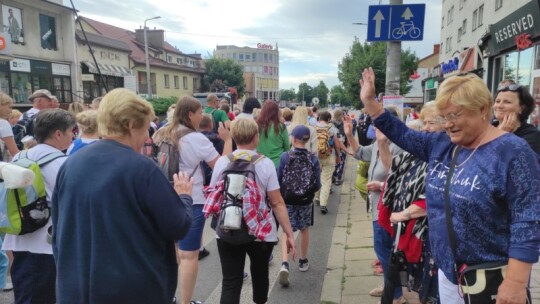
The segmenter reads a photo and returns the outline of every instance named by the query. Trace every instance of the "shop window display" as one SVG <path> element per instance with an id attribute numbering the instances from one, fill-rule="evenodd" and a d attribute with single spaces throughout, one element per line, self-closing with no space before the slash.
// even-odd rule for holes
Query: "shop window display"
<path id="1" fill-rule="evenodd" d="M 30 75 L 23 73 L 11 73 L 11 80 L 13 96 L 15 103 L 28 103 L 28 98 L 32 92 L 32 86 L 30 80 Z"/>

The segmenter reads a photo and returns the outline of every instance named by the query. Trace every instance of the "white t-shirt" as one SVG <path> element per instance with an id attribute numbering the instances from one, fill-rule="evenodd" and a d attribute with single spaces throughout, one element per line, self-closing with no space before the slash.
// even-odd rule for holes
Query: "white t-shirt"
<path id="1" fill-rule="evenodd" d="M 6 234 L 1 250 L 26 251 L 39 254 L 52 254 L 52 245 L 47 242 L 47 230 L 53 224 L 49 218 L 49 222 L 43 227 L 35 231 L 35 232 L 23 235 L 14 235 Z M 54 189 L 58 172 L 61 166 L 68 157 L 60 157 L 45 165 L 41 170 L 44 180 L 46 192 L 46 199 L 50 206 L 51 197 Z M 28 158 L 32 160 L 37 160 L 53 152 L 61 152 L 61 151 L 47 144 L 38 144 L 38 145 L 28 150 Z M 15 155 L 14 160 L 18 159 L 19 154 Z"/>
<path id="2" fill-rule="evenodd" d="M 256 176 L 256 181 L 261 192 L 263 199 L 266 200 L 266 193 L 272 191 L 281 189 L 277 178 L 277 174 L 274 163 L 270 159 L 265 157 L 265 158 L 257 162 L 255 166 Z M 210 185 L 215 185 L 219 180 L 221 174 L 230 162 L 227 156 L 222 156 L 217 161 L 214 168 Z M 273 215 L 271 218 L 272 230 L 265 238 L 265 242 L 277 242 L 277 228 Z M 257 155 L 256 151 L 250 150 L 239 149 L 233 152 L 234 156 L 240 153 L 247 153 L 250 155 Z"/>
<path id="3" fill-rule="evenodd" d="M 236 116 L 236 120 L 237 119 L 243 118 L 254 119 L 253 114 L 244 113 L 240 113 L 240 114 Z"/>
<path id="4" fill-rule="evenodd" d="M 9 137 L 13 137 L 14 136 L 11 125 L 10 125 L 8 121 L 4 119 L 0 119 L 0 149 L 2 154 L 2 160 L 6 162 L 8 162 L 11 160 L 11 156 L 6 146 L 4 141 L 2 139 Z"/>
<path id="5" fill-rule="evenodd" d="M 199 165 L 201 161 L 210 162 L 219 156 L 219 154 L 215 149 L 210 140 L 202 134 L 197 132 L 193 132 L 182 137 L 179 142 L 180 152 L 179 170 L 191 175 L 195 168 L 197 167 L 196 171 L 193 175 L 193 181 L 194 179 L 192 194 L 193 204 L 204 204 L 206 200 L 202 190 L 204 181 L 203 180 L 203 171 L 201 166 Z"/>

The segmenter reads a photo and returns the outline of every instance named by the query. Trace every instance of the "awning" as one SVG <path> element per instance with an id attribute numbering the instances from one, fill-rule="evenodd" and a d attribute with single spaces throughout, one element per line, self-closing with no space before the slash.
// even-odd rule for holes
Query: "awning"
<path id="1" fill-rule="evenodd" d="M 98 63 L 99 69 L 101 72 L 101 74 L 111 76 L 120 77 L 132 75 L 129 69 L 125 67 L 114 65 L 104 64 Z M 88 68 L 90 73 L 97 74 L 99 74 L 98 70 L 96 66 L 93 62 L 87 61 L 83 61 L 83 65 L 84 63 Z"/>

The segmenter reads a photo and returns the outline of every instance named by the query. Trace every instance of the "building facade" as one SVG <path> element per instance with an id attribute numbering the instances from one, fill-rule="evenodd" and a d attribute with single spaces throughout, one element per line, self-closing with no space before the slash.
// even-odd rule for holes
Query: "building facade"
<path id="1" fill-rule="evenodd" d="M 92 44 L 97 63 L 107 85 L 107 90 L 117 87 L 125 87 L 145 98 L 149 97 L 145 58 L 144 29 L 139 29 L 132 31 L 128 30 L 87 18 L 82 18 L 82 22 L 88 37 L 95 40 Z M 161 30 L 147 30 L 149 53 L 151 93 L 153 98 L 162 97 L 178 97 L 200 92 L 201 85 L 205 70 L 204 63 L 200 54 L 185 54 L 165 41 L 165 32 Z M 93 75 L 85 76 L 85 97 L 89 89 L 91 97 L 96 93 L 103 94 L 104 88 L 103 82 L 100 78 L 94 61 L 84 57 L 80 64 L 82 74 L 88 73 Z M 79 52 L 90 54 L 86 46 L 79 47 Z"/>
<path id="2" fill-rule="evenodd" d="M 242 65 L 244 69 L 244 80 L 246 84 L 246 88 L 244 97 L 255 97 L 261 100 L 279 100 L 279 50 L 277 44 L 275 46 L 268 44 L 258 43 L 256 47 L 239 47 L 232 45 L 217 46 L 214 52 L 214 56 L 218 58 L 223 58 L 230 59 Z"/>
<path id="3" fill-rule="evenodd" d="M 12 96 L 16 107 L 29 107 L 28 98 L 33 91 L 40 89 L 48 89 L 55 95 L 61 103 L 68 103 L 74 100 L 81 89 L 79 85 L 78 60 L 76 52 L 74 13 L 72 9 L 63 5 L 61 0 L 49 1 L 19 0 L 1 0 L 0 5 L 4 36 L 10 41 L 10 55 L 0 60 L 0 90 Z"/>

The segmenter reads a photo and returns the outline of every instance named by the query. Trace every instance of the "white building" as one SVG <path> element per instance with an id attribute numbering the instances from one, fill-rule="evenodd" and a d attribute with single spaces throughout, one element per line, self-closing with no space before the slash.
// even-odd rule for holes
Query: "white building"
<path id="1" fill-rule="evenodd" d="M 279 100 L 279 51 L 277 45 L 274 48 L 274 45 L 258 43 L 256 48 L 248 47 L 239 47 L 231 45 L 217 46 L 214 55 L 217 58 L 226 58 L 231 59 L 240 64 L 244 67 L 245 93 L 244 97 L 255 97 L 261 100 Z"/>

